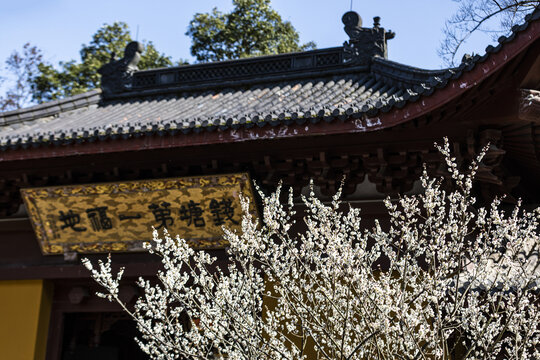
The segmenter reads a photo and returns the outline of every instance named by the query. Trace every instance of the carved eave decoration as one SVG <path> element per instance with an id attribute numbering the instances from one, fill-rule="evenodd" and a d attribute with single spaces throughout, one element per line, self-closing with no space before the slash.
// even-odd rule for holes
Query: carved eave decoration
<path id="1" fill-rule="evenodd" d="M 532 122 L 536 124 L 540 124 L 540 91 L 527 89 L 521 89 L 521 95 L 519 111 L 519 119 Z"/>

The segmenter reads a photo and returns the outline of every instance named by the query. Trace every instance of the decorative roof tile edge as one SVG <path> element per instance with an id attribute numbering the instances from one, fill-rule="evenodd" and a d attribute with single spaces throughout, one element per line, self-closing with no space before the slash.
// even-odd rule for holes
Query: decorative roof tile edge
<path id="1" fill-rule="evenodd" d="M 80 108 L 93 104 L 97 104 L 101 99 L 101 89 L 95 89 L 84 93 L 68 97 L 63 99 L 55 100 L 26 108 L 4 112 L 0 112 L 0 126 L 16 123 L 52 116 L 64 111 L 74 110 Z"/>

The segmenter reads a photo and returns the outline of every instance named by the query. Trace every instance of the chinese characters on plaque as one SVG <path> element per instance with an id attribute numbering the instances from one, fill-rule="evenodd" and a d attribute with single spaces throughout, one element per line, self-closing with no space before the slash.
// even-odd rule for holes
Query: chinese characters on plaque
<path id="1" fill-rule="evenodd" d="M 24 189 L 21 191 L 37 236 L 44 254 L 58 254 L 75 251 L 81 252 L 137 251 L 142 249 L 142 244 L 150 239 L 152 227 L 159 230 L 166 229 L 173 235 L 177 234 L 189 241 L 197 248 L 218 248 L 227 246 L 221 235 L 223 226 L 234 229 L 239 229 L 242 213 L 240 202 L 240 194 L 250 198 L 251 212 L 256 216 L 250 180 L 247 174 L 232 174 L 226 175 L 112 183 Z"/>

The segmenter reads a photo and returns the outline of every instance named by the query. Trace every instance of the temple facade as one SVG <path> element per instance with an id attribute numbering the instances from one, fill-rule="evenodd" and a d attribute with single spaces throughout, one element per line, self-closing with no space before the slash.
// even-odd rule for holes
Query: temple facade
<path id="1" fill-rule="evenodd" d="M 252 189 L 253 181 L 269 192 L 281 181 L 299 194 L 305 192 L 311 179 L 320 198 L 330 198 L 343 182 L 343 200 L 361 208 L 367 222 L 384 214 L 383 198 L 419 191 L 418 180 L 424 165 L 431 174 L 447 176 L 442 158 L 433 145 L 447 136 L 458 161 L 466 164 L 487 144 L 490 148 L 480 166 L 475 190 L 481 202 L 503 195 L 510 204 L 521 198 L 528 207 L 540 205 L 540 14 L 538 10 L 481 55 L 465 56 L 458 67 L 439 70 L 424 70 L 388 60 L 388 43 L 396 34 L 383 28 L 376 17 L 372 27 L 363 27 L 358 13 L 347 12 L 342 19 L 348 39 L 342 46 L 304 52 L 141 71 L 137 66 L 142 48 L 136 41 L 127 45 L 124 55 L 101 68 L 101 89 L 19 110 L 0 113 L 0 340 L 0 358 L 13 359 L 144 359 L 131 339 L 136 333 L 133 325 L 115 305 L 93 295 L 97 289 L 80 260 L 82 256 L 95 260 L 112 251 L 115 264 L 126 267 L 127 282 L 121 293 L 127 304 L 135 300 L 139 292 L 129 279 L 156 274 L 159 260 L 140 250 L 142 242 L 150 239 L 151 227 L 168 227 L 219 257 L 225 254 L 218 235 L 221 225 L 237 227 L 239 218 L 238 192 L 248 193 L 254 200 L 253 214 L 257 214 L 257 198 Z"/>

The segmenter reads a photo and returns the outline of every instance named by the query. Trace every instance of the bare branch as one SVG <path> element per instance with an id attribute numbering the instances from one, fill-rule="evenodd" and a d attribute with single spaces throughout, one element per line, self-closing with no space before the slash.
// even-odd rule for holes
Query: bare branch
<path id="1" fill-rule="evenodd" d="M 463 46 L 472 35 L 478 32 L 489 33 L 495 39 L 500 36 L 509 32 L 512 27 L 517 23 L 522 22 L 525 15 L 535 10 L 540 4 L 540 0 L 454 0 L 459 3 L 459 7 L 457 11 L 446 23 L 443 31 L 444 35 L 444 39 L 441 43 L 438 52 L 448 66 L 455 66 L 456 56 Z"/>

